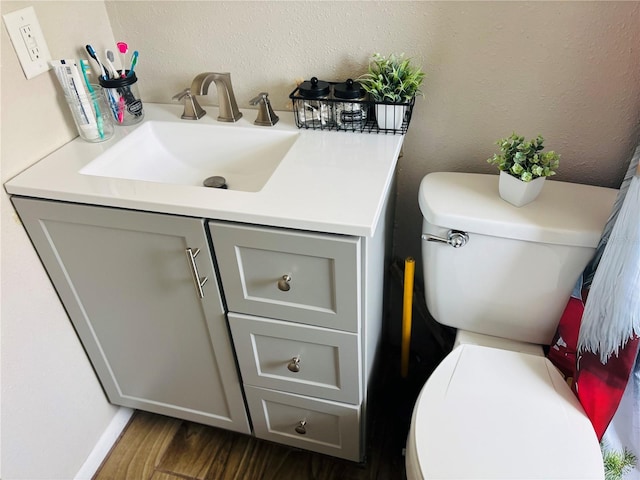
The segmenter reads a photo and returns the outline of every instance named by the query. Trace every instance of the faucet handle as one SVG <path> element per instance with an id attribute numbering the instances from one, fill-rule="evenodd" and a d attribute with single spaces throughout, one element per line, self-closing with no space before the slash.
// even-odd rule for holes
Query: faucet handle
<path id="1" fill-rule="evenodd" d="M 251 99 L 249 103 L 254 106 L 257 105 L 261 102 L 269 101 L 268 100 L 268 92 L 262 92 L 257 95 L 257 96 L 252 99 Z"/>
<path id="2" fill-rule="evenodd" d="M 204 116 L 206 112 L 199 104 L 196 99 L 192 94 L 190 88 L 185 88 L 184 90 L 178 93 L 171 98 L 171 99 L 180 101 L 184 99 L 184 110 L 181 118 L 184 119 L 197 120 Z"/>
<path id="3" fill-rule="evenodd" d="M 186 96 L 191 94 L 190 89 L 188 87 L 176 94 L 172 97 L 172 100 L 175 100 L 180 101 Z"/>
<path id="4" fill-rule="evenodd" d="M 279 118 L 274 112 L 269 101 L 267 92 L 260 92 L 257 96 L 250 100 L 250 105 L 259 105 L 258 115 L 254 123 L 261 126 L 272 126 L 276 124 L 279 120 Z"/>

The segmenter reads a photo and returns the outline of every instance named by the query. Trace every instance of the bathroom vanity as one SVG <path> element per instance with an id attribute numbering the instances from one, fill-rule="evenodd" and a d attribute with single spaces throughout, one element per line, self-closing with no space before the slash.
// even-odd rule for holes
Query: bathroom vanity
<path id="1" fill-rule="evenodd" d="M 145 104 L 145 120 L 140 126 L 119 128 L 115 138 L 98 145 L 75 139 L 4 185 L 61 299 L 111 403 L 203 423 L 355 461 L 363 461 L 368 393 L 382 331 L 384 281 L 391 225 L 394 174 L 403 136 L 297 130 L 291 114 L 283 113 L 276 127 L 253 126 L 254 111 L 246 111 L 238 123 L 221 126 L 213 110 L 195 124 L 180 120 L 181 106 Z M 139 143 L 137 128 L 156 129 L 196 132 L 199 139 L 222 129 L 224 134 L 262 135 L 266 127 L 289 140 L 260 187 L 246 189 L 211 190 L 168 173 L 165 180 L 144 180 L 144 173 L 131 173 L 140 155 L 129 155 Z M 103 169 L 116 152 L 118 161 L 130 162 L 131 171 Z M 163 157 L 159 156 L 156 171 L 165 168 Z M 217 155 L 214 143 L 209 154 Z M 193 155 L 208 147 L 202 144 Z"/>

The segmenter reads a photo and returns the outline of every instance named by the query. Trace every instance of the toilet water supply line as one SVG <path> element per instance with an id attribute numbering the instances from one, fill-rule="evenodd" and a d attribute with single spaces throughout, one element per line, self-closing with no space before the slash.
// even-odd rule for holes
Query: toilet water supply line
<path id="1" fill-rule="evenodd" d="M 407 257 L 405 260 L 404 283 L 403 308 L 402 327 L 401 356 L 401 377 L 407 378 L 409 367 L 409 357 L 411 336 L 412 324 L 412 308 L 414 283 L 415 261 L 413 257 Z"/>

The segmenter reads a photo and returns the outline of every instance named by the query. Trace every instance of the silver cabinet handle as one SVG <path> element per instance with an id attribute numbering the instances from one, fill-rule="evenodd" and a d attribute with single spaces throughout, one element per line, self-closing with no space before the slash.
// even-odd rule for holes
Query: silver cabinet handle
<path id="1" fill-rule="evenodd" d="M 295 430 L 298 434 L 305 435 L 306 433 L 306 420 L 301 420 L 295 428 Z"/>
<path id="2" fill-rule="evenodd" d="M 288 274 L 284 274 L 279 280 L 277 284 L 277 285 L 280 290 L 285 292 L 290 290 L 291 286 L 290 287 L 291 278 Z"/>
<path id="3" fill-rule="evenodd" d="M 422 234 L 421 238 L 426 241 L 444 243 L 449 245 L 455 248 L 459 248 L 464 246 L 469 240 L 469 236 L 466 232 L 455 230 L 449 230 L 447 233 L 447 238 L 440 237 L 429 234 Z"/>
<path id="4" fill-rule="evenodd" d="M 209 279 L 205 276 L 201 281 L 198 271 L 195 259 L 200 252 L 200 249 L 196 248 L 194 251 L 190 248 L 186 248 L 186 253 L 188 261 L 190 267 L 195 288 L 198 295 L 201 300 L 205 296 L 202 288 Z"/>
<path id="5" fill-rule="evenodd" d="M 287 366 L 288 370 L 294 373 L 298 373 L 301 369 L 300 364 L 300 358 L 301 357 L 297 356 L 291 359 Z"/>

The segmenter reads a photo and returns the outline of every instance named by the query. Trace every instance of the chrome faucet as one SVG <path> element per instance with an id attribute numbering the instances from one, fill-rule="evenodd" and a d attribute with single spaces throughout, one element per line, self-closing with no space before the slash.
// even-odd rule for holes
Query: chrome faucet
<path id="1" fill-rule="evenodd" d="M 242 117 L 242 113 L 239 111 L 233 90 L 230 77 L 230 73 L 224 73 L 206 72 L 198 75 L 193 79 L 190 91 L 192 95 L 207 95 L 209 86 L 214 81 L 217 88 L 219 108 L 219 112 L 218 121 L 229 122 L 236 122 Z"/>

